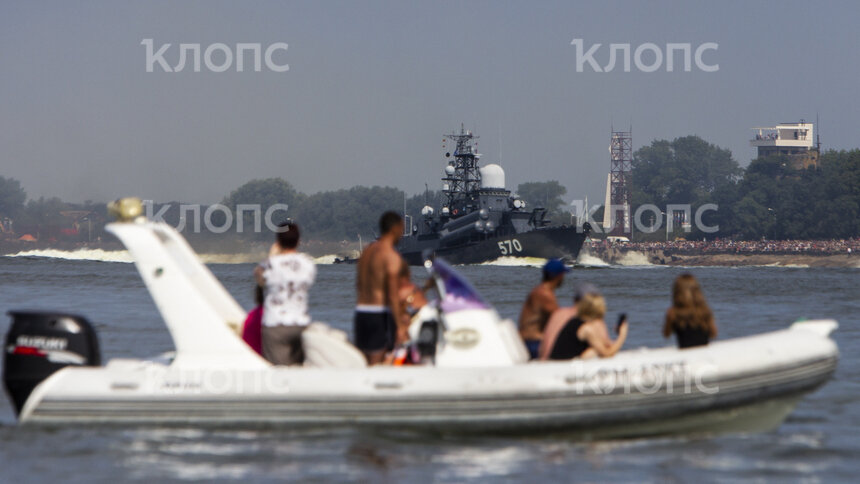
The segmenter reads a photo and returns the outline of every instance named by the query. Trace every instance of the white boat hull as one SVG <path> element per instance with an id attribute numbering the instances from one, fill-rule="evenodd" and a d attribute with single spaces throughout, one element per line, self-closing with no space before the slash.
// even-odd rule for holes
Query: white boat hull
<path id="1" fill-rule="evenodd" d="M 813 391 L 833 374 L 839 354 L 831 339 L 800 327 L 767 334 L 721 342 L 697 349 L 679 350 L 672 348 L 627 351 L 607 360 L 535 363 L 489 368 L 377 367 L 367 369 L 271 368 L 260 370 L 191 370 L 147 361 L 124 360 L 111 362 L 104 368 L 65 368 L 38 386 L 20 415 L 22 422 L 57 424 L 82 423 L 231 425 L 360 425 L 409 427 L 462 432 L 580 431 L 589 435 L 623 437 L 674 433 L 765 430 L 780 424 L 803 394 Z"/>

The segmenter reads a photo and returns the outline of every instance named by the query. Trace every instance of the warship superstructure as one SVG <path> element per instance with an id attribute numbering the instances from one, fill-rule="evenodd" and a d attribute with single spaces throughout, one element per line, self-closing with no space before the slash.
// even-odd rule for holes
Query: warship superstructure
<path id="1" fill-rule="evenodd" d="M 410 265 L 420 265 L 429 254 L 436 254 L 455 264 L 472 264 L 495 260 L 501 257 L 559 258 L 572 263 L 577 257 L 590 228 L 587 223 L 582 226 L 553 226 L 547 218 L 547 209 L 543 207 L 529 207 L 525 201 L 505 187 L 505 172 L 499 164 L 478 165 L 481 157 L 474 142 L 477 136 L 461 127 L 460 132 L 444 136 L 452 143 L 453 151 L 446 153 L 447 164 L 444 168 L 442 191 L 445 197 L 441 207 L 424 206 L 419 217 L 411 220 L 398 249 Z"/>

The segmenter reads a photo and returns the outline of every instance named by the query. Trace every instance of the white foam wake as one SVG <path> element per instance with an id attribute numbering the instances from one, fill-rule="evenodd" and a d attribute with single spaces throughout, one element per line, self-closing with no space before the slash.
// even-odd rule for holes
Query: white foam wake
<path id="1" fill-rule="evenodd" d="M 29 250 L 7 255 L 7 257 L 31 257 L 70 260 L 131 263 L 133 259 L 127 250 L 81 249 L 72 251 L 53 249 L 38 249 L 36 250 Z M 258 254 L 234 254 L 212 253 L 199 254 L 200 260 L 206 264 L 242 264 L 259 262 L 263 258 Z"/>
<path id="2" fill-rule="evenodd" d="M 503 256 L 494 260 L 481 263 L 480 265 L 504 266 L 521 267 L 541 267 L 548 261 L 546 259 L 535 257 L 525 257 Z"/>
<path id="3" fill-rule="evenodd" d="M 329 255 L 324 255 L 313 259 L 315 264 L 322 265 L 327 265 L 334 264 L 335 258 L 339 257 L 334 254 L 327 254 Z"/>
<path id="4" fill-rule="evenodd" d="M 625 266 L 652 266 L 653 264 L 649 261 L 647 256 L 641 252 L 633 251 L 628 251 L 616 262 L 620 265 Z"/>
<path id="5" fill-rule="evenodd" d="M 80 249 L 71 251 L 52 249 L 38 249 L 21 251 L 15 254 L 10 254 L 6 257 L 34 257 L 73 260 L 77 260 L 132 263 L 133 261 L 129 253 L 125 250 L 108 251 L 101 249 Z"/>
<path id="6" fill-rule="evenodd" d="M 263 255 L 256 253 L 239 253 L 235 254 L 225 253 L 202 253 L 197 255 L 204 264 L 237 264 L 258 263 L 262 261 L 264 257 Z"/>
<path id="7" fill-rule="evenodd" d="M 607 267 L 611 265 L 599 257 L 593 255 L 582 252 L 581 251 L 576 261 L 577 265 L 587 267 Z"/>
<path id="8" fill-rule="evenodd" d="M 780 262 L 776 262 L 772 263 L 760 265 L 756 267 L 767 267 L 790 268 L 808 268 L 811 267 L 807 264 L 799 264 L 789 263 L 785 264 Z"/>

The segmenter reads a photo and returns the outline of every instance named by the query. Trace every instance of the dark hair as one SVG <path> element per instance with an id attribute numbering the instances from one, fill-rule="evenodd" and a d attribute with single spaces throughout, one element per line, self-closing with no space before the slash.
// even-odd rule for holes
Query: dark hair
<path id="1" fill-rule="evenodd" d="M 393 211 L 386 211 L 380 218 L 379 222 L 380 234 L 385 234 L 391 231 L 395 227 L 403 221 L 402 217 L 397 213 Z"/>
<path id="2" fill-rule="evenodd" d="M 300 231 L 298 225 L 292 222 L 284 222 L 279 224 L 276 236 L 278 244 L 285 249 L 295 249 L 298 245 L 300 237 Z"/>
<path id="3" fill-rule="evenodd" d="M 259 285 L 255 285 L 254 298 L 255 303 L 258 307 L 259 306 L 263 305 L 264 301 L 264 291 L 263 287 Z"/>

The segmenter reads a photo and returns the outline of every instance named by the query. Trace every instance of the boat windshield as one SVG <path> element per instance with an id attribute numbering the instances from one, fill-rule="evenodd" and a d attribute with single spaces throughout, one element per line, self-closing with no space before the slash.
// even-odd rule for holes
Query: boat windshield
<path id="1" fill-rule="evenodd" d="M 442 259 L 436 258 L 432 263 L 431 272 L 444 291 L 440 305 L 443 312 L 450 313 L 463 310 L 472 309 L 488 309 L 492 307 L 480 296 L 475 288 L 459 273 L 449 264 Z"/>

